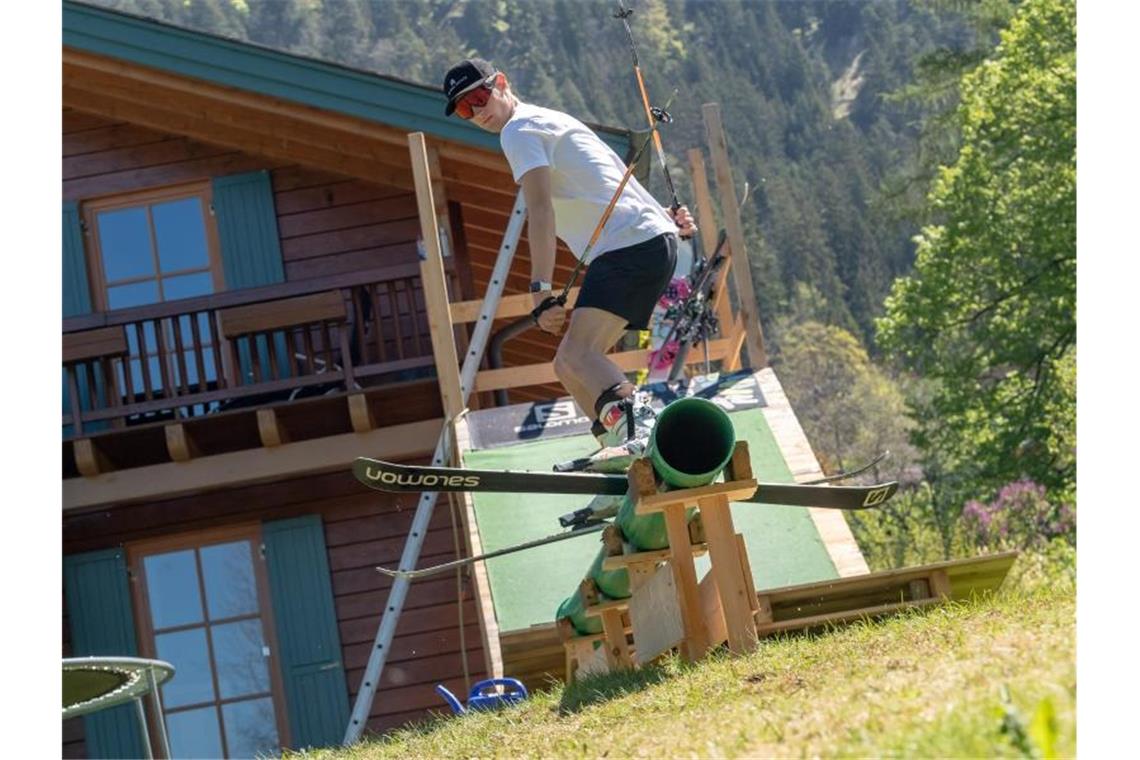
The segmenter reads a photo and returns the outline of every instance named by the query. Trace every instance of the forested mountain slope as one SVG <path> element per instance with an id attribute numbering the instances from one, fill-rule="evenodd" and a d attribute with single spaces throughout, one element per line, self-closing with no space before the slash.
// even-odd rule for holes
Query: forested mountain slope
<path id="1" fill-rule="evenodd" d="M 884 96 L 912 82 L 916 58 L 937 48 L 958 49 L 971 45 L 967 26 L 935 0 L 805 0 L 801 2 L 758 2 L 754 0 L 633 0 L 632 24 L 652 101 L 661 106 L 678 89 L 663 139 L 674 167 L 684 168 L 686 149 L 704 144 L 701 104 L 720 103 L 740 193 L 746 181 L 752 188 L 743 208 L 755 283 L 765 324 L 788 312 L 798 282 L 816 289 L 814 318 L 850 329 L 867 341 L 891 282 L 912 264 L 915 227 L 899 221 L 881 187 L 885 179 L 907 172 L 916 150 L 918 110 L 885 101 Z M 564 109 L 588 121 L 635 128 L 644 127 L 624 28 L 613 16 L 615 0 L 87 0 L 98 5 L 434 86 L 451 63 L 467 54 L 486 57 L 508 72 L 522 98 Z M 660 174 L 653 174 L 652 189 L 664 198 Z M 683 199 L 691 197 L 678 169 Z"/>

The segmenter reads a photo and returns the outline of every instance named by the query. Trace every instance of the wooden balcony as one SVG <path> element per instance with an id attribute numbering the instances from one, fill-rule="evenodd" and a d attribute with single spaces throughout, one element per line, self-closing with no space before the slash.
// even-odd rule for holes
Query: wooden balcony
<path id="1" fill-rule="evenodd" d="M 122 467 L 136 467 L 346 432 L 366 432 L 377 427 L 440 417 L 430 331 L 418 264 L 411 263 L 366 271 L 65 319 L 63 336 L 64 426 L 64 475 L 93 475 Z"/>

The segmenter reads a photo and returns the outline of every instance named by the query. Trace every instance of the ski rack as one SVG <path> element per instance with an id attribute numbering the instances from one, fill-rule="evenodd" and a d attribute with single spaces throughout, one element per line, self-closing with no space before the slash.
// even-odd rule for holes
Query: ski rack
<path id="1" fill-rule="evenodd" d="M 737 442 L 723 482 L 689 489 L 659 491 L 649 459 L 636 460 L 627 474 L 637 514 L 661 513 L 664 517 L 669 544 L 667 549 L 628 553 L 615 528 L 602 539 L 611 552 L 602 565 L 603 570 L 628 570 L 632 595 L 627 599 L 601 599 L 589 580 L 583 581 L 585 598 L 593 603 L 586 607 L 587 615 L 601 617 L 603 633 L 578 637 L 566 618 L 556 623 L 565 654 L 567 682 L 584 675 L 643 666 L 676 647 L 687 661 L 697 661 L 724 642 L 733 654 L 744 654 L 758 647 L 757 618 L 761 611 L 742 534 L 735 533 L 729 503 L 749 496 L 756 490 L 746 442 Z M 708 551 L 712 570 L 698 584 L 693 556 Z M 686 518 L 687 508 L 698 509 L 691 521 Z M 632 647 L 627 640 L 627 633 L 632 633 Z"/>
<path id="2" fill-rule="evenodd" d="M 459 417 L 475 384 L 475 376 L 479 369 L 526 217 L 525 200 L 521 189 L 517 195 L 473 333 L 458 377 L 453 376 L 458 365 L 443 270 L 443 239 L 435 210 L 431 165 L 424 133 L 414 132 L 408 138 L 423 240 L 421 251 L 421 270 L 426 300 L 442 304 L 440 311 L 447 317 L 445 325 L 432 323 L 432 341 L 444 404 L 445 422 L 431 460 L 437 466 L 447 463 L 453 452 L 451 429 Z M 343 743 L 346 747 L 359 740 L 365 728 L 411 582 L 408 578 L 396 578 L 393 582 L 345 732 Z M 399 565 L 401 569 L 412 569 L 417 563 L 438 496 L 436 492 L 421 494 Z"/>

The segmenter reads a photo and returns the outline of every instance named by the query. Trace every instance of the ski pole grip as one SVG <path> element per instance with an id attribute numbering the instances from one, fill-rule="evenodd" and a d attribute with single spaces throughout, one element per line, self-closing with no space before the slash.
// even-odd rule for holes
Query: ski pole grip
<path id="1" fill-rule="evenodd" d="M 565 294 L 557 296 L 549 295 L 541 303 L 530 312 L 531 320 L 537 326 L 539 317 L 542 313 L 556 306 L 563 306 L 567 300 Z"/>

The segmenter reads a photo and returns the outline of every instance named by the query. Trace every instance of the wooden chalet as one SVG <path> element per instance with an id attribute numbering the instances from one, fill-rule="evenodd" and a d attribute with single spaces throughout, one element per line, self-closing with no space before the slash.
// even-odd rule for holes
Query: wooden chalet
<path id="1" fill-rule="evenodd" d="M 482 367 L 466 400 L 457 394 L 458 363 L 466 353 L 498 257 L 514 243 L 503 232 L 525 210 L 495 136 L 445 115 L 439 90 L 66 0 L 63 4 L 63 202 L 62 443 L 63 655 L 149 656 L 178 663 L 178 677 L 163 689 L 164 711 L 173 751 L 177 756 L 228 757 L 341 742 L 392 582 L 373 567 L 397 564 L 411 525 L 416 498 L 369 492 L 353 479 L 348 466 L 360 454 L 408 462 L 428 459 L 454 409 L 494 405 L 496 391 L 507 389 L 513 402 L 562 396 L 551 366 L 556 339 L 533 331 L 507 344 L 501 368 Z M 492 670 L 472 579 L 418 582 L 404 607 L 366 728 L 383 732 L 444 707 L 432 686 L 482 677 Z M 132 757 L 144 754 L 129 706 L 65 722 L 64 757 Z M 460 511 L 441 503 L 427 530 L 420 563 L 445 562 L 470 551 Z M 758 325 L 749 310 L 734 315 L 726 298 L 719 305 L 725 336 L 712 342 L 712 356 L 737 367 L 742 344 L 764 365 Z M 496 327 L 529 311 L 527 248 L 523 238 L 496 313 Z M 597 128 L 619 154 L 630 156 L 631 132 Z M 574 262 L 568 250 L 560 249 L 555 281 L 565 281 Z M 645 365 L 645 350 L 616 355 L 630 370 Z"/>
<path id="2" fill-rule="evenodd" d="M 151 656 L 183 663 L 163 699 L 174 754 L 217 757 L 340 742 L 390 585 L 373 567 L 398 561 L 416 500 L 368 491 L 353 479 L 347 465 L 359 454 L 413 461 L 429 456 L 444 424 L 437 361 L 441 342 L 464 350 L 518 194 L 495 137 L 445 115 L 439 90 L 68 1 L 63 4 L 63 447 L 63 654 Z M 471 590 L 453 578 L 418 585 L 404 610 L 367 728 L 378 733 L 444 707 L 432 686 L 485 675 L 486 663 Z M 143 753 L 129 706 L 65 722 L 64 757 L 137 757 Z M 426 288 L 418 246 L 426 213 L 438 221 L 449 310 Z M 446 560 L 466 551 L 451 512 L 442 505 L 433 518 L 422 552 L 424 561 Z M 506 366 L 550 361 L 555 341 L 536 334 L 516 340 L 504 353 Z M 468 405 L 492 404 L 492 390 L 521 384 L 509 376 L 484 380 Z M 431 192 L 417 191 L 411 134 L 419 134 Z M 548 374 L 516 398 L 548 397 L 556 391 Z M 516 261 L 506 292 L 524 293 L 528 269 Z M 629 132 L 598 129 L 620 154 L 628 154 Z M 519 314 L 527 295 L 504 299 L 504 314 Z M 565 278 L 573 259 L 562 250 L 558 272 Z"/>

